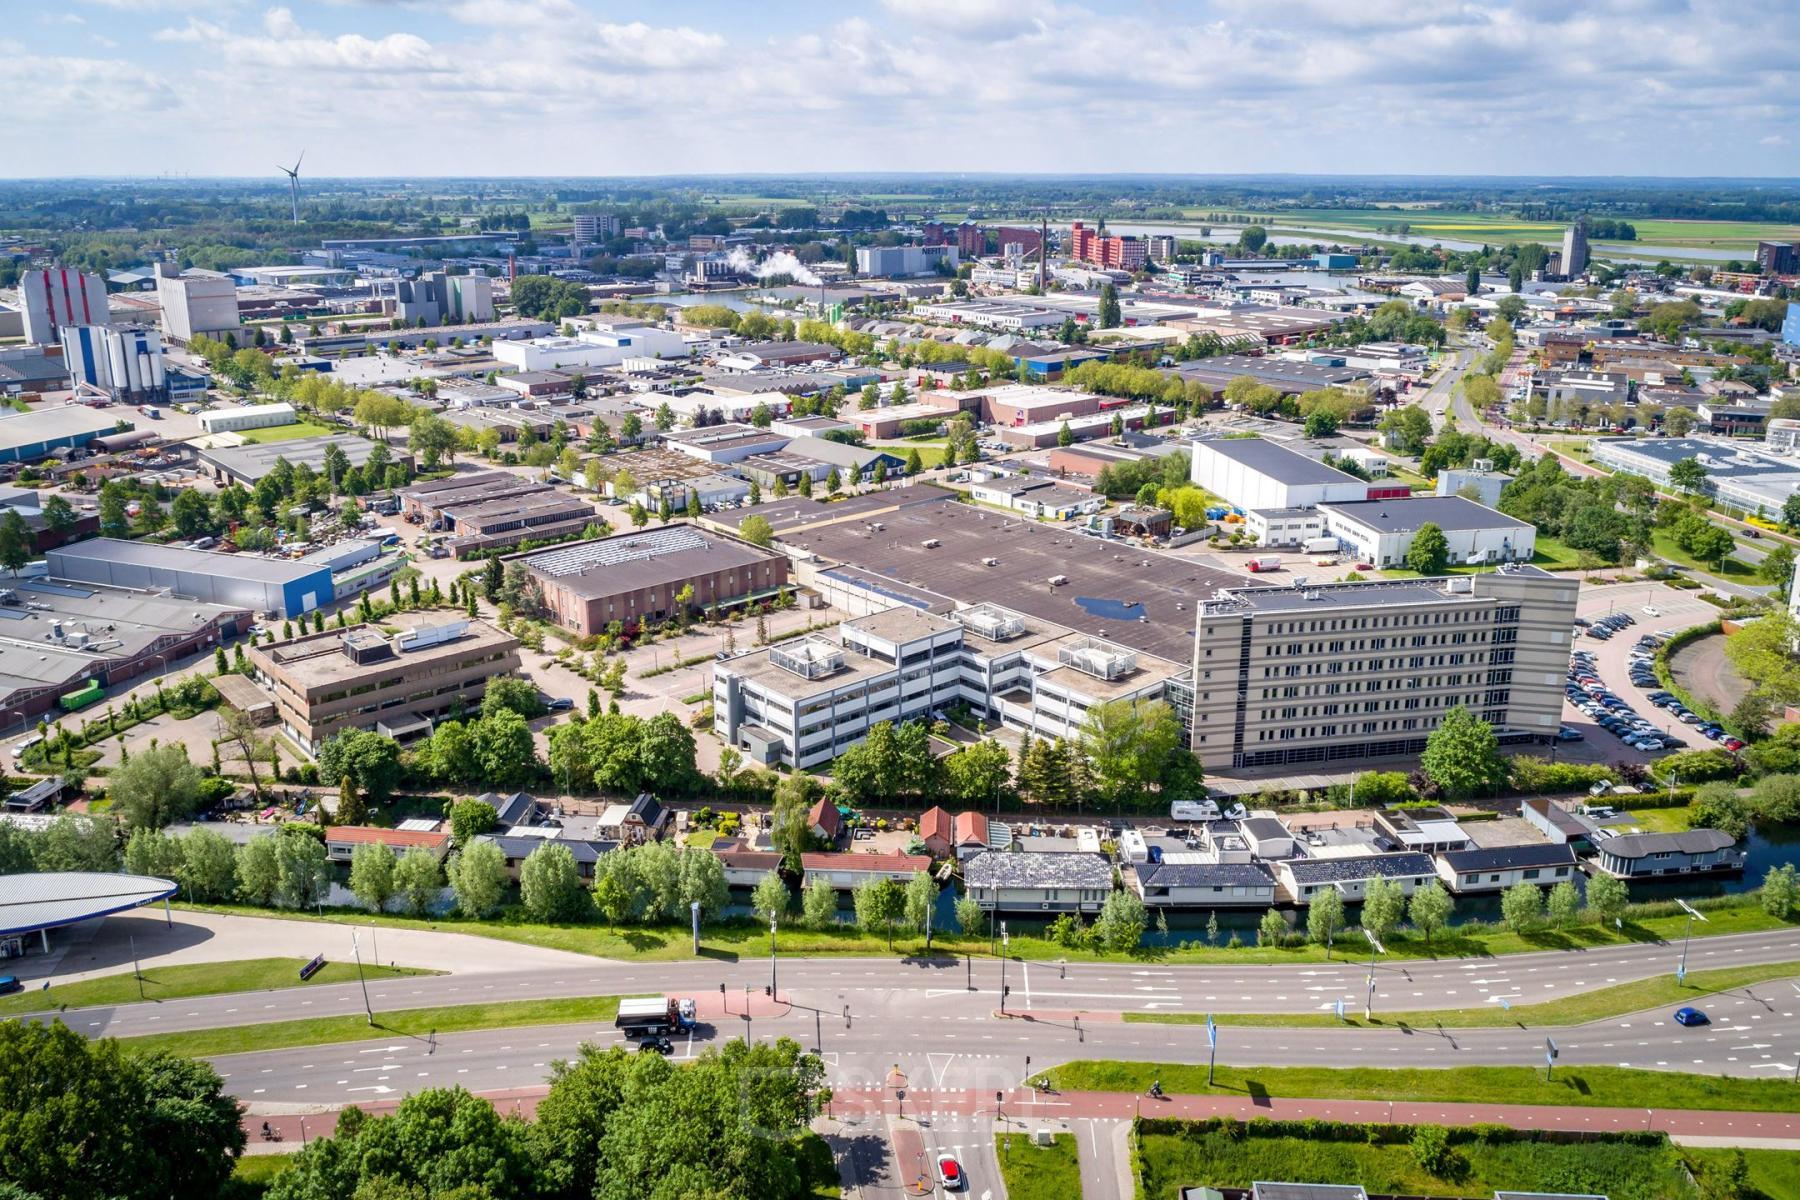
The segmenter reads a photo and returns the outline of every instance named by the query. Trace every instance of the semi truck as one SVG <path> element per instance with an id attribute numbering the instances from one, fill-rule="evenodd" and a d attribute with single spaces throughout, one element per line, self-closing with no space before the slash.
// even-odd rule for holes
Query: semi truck
<path id="1" fill-rule="evenodd" d="M 631 1038 L 662 1036 L 690 1030 L 695 1026 L 695 1002 L 690 998 L 647 997 L 620 999 L 615 1027 Z"/>

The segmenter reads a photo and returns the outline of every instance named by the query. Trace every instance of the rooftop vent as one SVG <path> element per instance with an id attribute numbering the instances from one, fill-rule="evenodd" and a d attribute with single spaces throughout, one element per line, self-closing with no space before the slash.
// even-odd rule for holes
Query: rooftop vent
<path id="1" fill-rule="evenodd" d="M 1114 680 L 1124 677 L 1137 669 L 1137 658 L 1135 654 L 1121 647 L 1097 638 L 1085 637 L 1061 646 L 1058 651 L 1058 659 L 1060 663 L 1101 679 Z"/>
<path id="2" fill-rule="evenodd" d="M 775 647 L 770 650 L 771 663 L 803 678 L 813 680 L 824 678 L 846 668 L 843 653 L 839 646 L 822 638 L 809 637 Z"/>
<path id="3" fill-rule="evenodd" d="M 1019 614 L 992 604 L 980 604 L 951 614 L 952 618 L 977 635 L 991 641 L 1004 641 L 1021 635 L 1026 629 L 1025 621 Z"/>

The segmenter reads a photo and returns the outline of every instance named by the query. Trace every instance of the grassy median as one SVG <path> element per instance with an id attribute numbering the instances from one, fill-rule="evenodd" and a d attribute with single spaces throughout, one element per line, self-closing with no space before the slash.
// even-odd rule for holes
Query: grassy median
<path id="1" fill-rule="evenodd" d="M 1050 1146 L 1039 1146 L 1023 1130 L 995 1135 L 997 1156 L 1008 1200 L 1081 1200 L 1082 1195 L 1076 1138 L 1070 1133 L 1056 1133 Z"/>
<path id="2" fill-rule="evenodd" d="M 1059 1090 L 1142 1093 L 1157 1079 L 1167 1092 L 1196 1095 L 1441 1103 L 1481 1103 L 1649 1109 L 1800 1112 L 1800 1090 L 1789 1079 L 1737 1078 L 1600 1066 L 1559 1066 L 1548 1082 L 1541 1067 L 1476 1067 L 1441 1069 L 1339 1069 L 1300 1067 L 1217 1067 L 1214 1086 L 1208 1087 L 1206 1065 L 1078 1060 L 1048 1071 Z"/>
<path id="3" fill-rule="evenodd" d="M 233 993 L 305 987 L 357 981 L 356 963 L 329 962 L 306 982 L 298 978 L 305 959 L 267 958 L 224 962 L 157 966 L 142 972 L 141 978 L 129 972 L 32 990 L 0 999 L 0 1018 L 71 1008 L 111 1006 Z M 362 972 L 370 980 L 441 973 L 431 970 L 365 965 Z"/>
<path id="4" fill-rule="evenodd" d="M 434 1032 L 440 1034 L 519 1027 L 611 1022 L 617 1014 L 617 997 L 582 997 L 574 998 L 513 1001 L 376 1012 L 373 1025 L 363 1013 L 148 1035 L 119 1040 L 127 1051 L 147 1053 L 160 1050 L 191 1057 L 207 1057 L 297 1047 L 393 1038 L 425 1039 Z"/>
<path id="5" fill-rule="evenodd" d="M 1694 1005 L 1707 997 L 1773 980 L 1800 977 L 1800 963 L 1777 963 L 1691 972 L 1683 984 L 1670 975 L 1606 987 L 1549 1002 L 1514 1006 L 1508 1011 L 1495 1004 L 1482 1008 L 1379 1012 L 1366 1021 L 1347 1004 L 1346 1021 L 1327 1013 L 1230 1013 L 1216 1009 L 1213 1015 L 1223 1023 L 1236 1026 L 1301 1027 L 1343 1026 L 1374 1029 L 1412 1027 L 1475 1028 L 1484 1027 L 1571 1026 L 1667 1006 Z M 1125 1012 L 1122 1019 L 1127 1023 L 1205 1024 L 1207 1013 Z"/>

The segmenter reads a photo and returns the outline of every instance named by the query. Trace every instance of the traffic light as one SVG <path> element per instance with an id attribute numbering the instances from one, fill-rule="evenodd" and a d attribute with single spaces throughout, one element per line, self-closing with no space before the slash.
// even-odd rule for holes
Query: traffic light
<path id="1" fill-rule="evenodd" d="M 764 990 L 765 996 L 768 997 L 772 996 L 772 990 L 769 985 L 765 985 Z"/>

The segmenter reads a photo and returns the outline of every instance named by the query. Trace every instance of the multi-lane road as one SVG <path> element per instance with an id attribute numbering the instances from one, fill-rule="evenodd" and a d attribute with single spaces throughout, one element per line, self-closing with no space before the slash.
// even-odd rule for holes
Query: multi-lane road
<path id="1" fill-rule="evenodd" d="M 696 1035 L 677 1043 L 677 1055 L 695 1055 L 717 1039 L 788 1037 L 820 1051 L 837 1086 L 879 1086 L 895 1068 L 931 1089 L 1009 1089 L 1031 1074 L 1080 1056 L 1194 1063 L 1207 1055 L 1203 1026 L 1123 1021 L 1125 1012 L 1212 1012 L 1220 1014 L 1219 1062 L 1243 1065 L 1534 1064 L 1542 1053 L 1542 1030 L 1509 1025 L 1466 1029 L 1342 1025 L 1234 1026 L 1228 1013 L 1330 1014 L 1340 999 L 1351 1016 L 1360 1016 L 1368 995 L 1369 963 L 1363 960 L 1264 966 L 847 959 L 783 959 L 778 1005 L 767 999 L 768 961 L 635 963 L 602 961 L 560 969 L 386 979 L 369 986 L 374 1014 L 504 1000 L 592 995 L 672 994 L 698 997 L 705 1020 Z M 607 1046 L 619 1040 L 610 1026 L 577 1024 L 436 1035 L 410 1018 L 395 1018 L 390 1038 L 216 1057 L 232 1091 L 259 1108 L 327 1107 L 400 1095 L 421 1087 L 457 1084 L 480 1091 L 541 1085 L 553 1060 L 573 1055 L 584 1041 Z M 1792 1072 L 1800 1045 L 1800 992 L 1775 981 L 1708 1001 L 1713 1027 L 1683 1030 L 1663 1011 L 1610 1019 L 1555 1034 L 1569 1061 L 1749 1075 Z M 1454 1008 L 1502 1009 L 1555 1001 L 1618 983 L 1674 973 L 1680 944 L 1632 944 L 1481 959 L 1376 963 L 1374 1003 L 1376 1014 Z M 199 1030 L 364 1011 L 363 991 L 354 983 L 79 1010 L 59 1014 L 71 1027 L 94 1037 Z M 1698 938 L 1689 952 L 1690 969 L 1800 961 L 1800 930 Z M 1004 970 L 1007 1015 L 1000 1015 Z"/>

